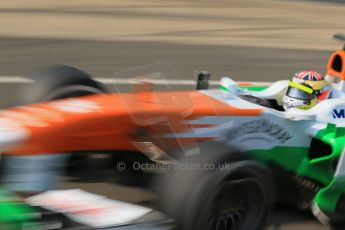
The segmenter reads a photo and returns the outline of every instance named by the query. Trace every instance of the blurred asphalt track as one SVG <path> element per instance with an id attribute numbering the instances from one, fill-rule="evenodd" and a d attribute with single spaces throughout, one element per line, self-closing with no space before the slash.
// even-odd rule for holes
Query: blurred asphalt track
<path id="1" fill-rule="evenodd" d="M 172 63 L 177 72 L 176 79 L 193 80 L 195 70 L 209 70 L 217 81 L 222 75 L 230 75 L 234 80 L 272 81 L 290 78 L 294 72 L 303 69 L 315 69 L 324 73 L 327 60 L 332 50 L 340 48 L 341 44 L 331 40 L 332 35 L 337 32 L 344 32 L 345 5 L 318 1 L 254 0 L 242 1 L 238 0 L 226 1 L 165 1 L 161 0 L 133 1 L 120 0 L 116 1 L 66 0 L 56 1 L 34 0 L 21 1 L 20 0 L 0 1 L 0 76 L 28 76 L 38 67 L 53 64 L 66 64 L 78 67 L 98 77 L 111 78 L 117 71 L 160 62 Z M 91 191 L 134 202 L 143 202 L 151 196 L 141 189 L 115 185 L 104 181 L 104 176 L 86 183 L 72 181 L 65 184 L 67 188 L 79 187 Z M 328 229 L 318 224 L 308 213 L 303 213 L 288 209 L 278 209 L 274 222 L 281 222 L 281 226 L 273 229 L 293 230 L 304 229 Z M 6 107 L 17 103 L 16 94 L 28 85 L 13 83 L 0 83 L 0 107 Z"/>
<path id="2" fill-rule="evenodd" d="M 328 57 L 331 52 L 327 51 L 317 51 L 298 49 L 258 48 L 223 46 L 197 45 L 174 44 L 159 42 L 110 42 L 45 39 L 0 38 L 0 68 L 2 76 L 24 76 L 31 75 L 36 68 L 47 65 L 58 64 L 66 64 L 81 68 L 95 76 L 103 78 L 112 77 L 119 71 L 161 62 L 167 62 L 173 65 L 177 73 L 174 79 L 194 80 L 195 70 L 207 70 L 211 72 L 214 80 L 218 80 L 221 76 L 228 75 L 237 80 L 270 81 L 290 78 L 296 71 L 304 69 L 315 69 L 324 73 Z M 8 106 L 16 103 L 16 96 L 14 92 L 19 91 L 27 84 L 8 84 L 2 83 L 0 87 L 0 106 Z"/>

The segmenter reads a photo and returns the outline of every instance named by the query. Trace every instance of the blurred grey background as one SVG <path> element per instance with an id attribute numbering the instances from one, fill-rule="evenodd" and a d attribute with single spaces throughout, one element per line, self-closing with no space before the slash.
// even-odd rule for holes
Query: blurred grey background
<path id="1" fill-rule="evenodd" d="M 325 73 L 325 63 L 331 51 L 341 47 L 340 43 L 334 42 L 331 38 L 334 33 L 344 31 L 345 5 L 323 1 L 255 0 L 170 1 L 164 0 L 97 0 L 62 0 L 58 1 L 48 0 L 24 0 L 0 1 L 0 69 L 2 75 L 26 75 L 38 66 L 50 64 L 63 63 L 70 64 L 86 70 L 99 77 L 111 77 L 117 71 L 142 65 L 165 61 L 173 63 L 181 78 L 190 79 L 196 69 L 207 69 L 217 77 L 224 74 L 228 74 L 239 80 L 257 80 L 270 81 L 290 77 L 292 73 L 304 68 L 312 68 Z"/>

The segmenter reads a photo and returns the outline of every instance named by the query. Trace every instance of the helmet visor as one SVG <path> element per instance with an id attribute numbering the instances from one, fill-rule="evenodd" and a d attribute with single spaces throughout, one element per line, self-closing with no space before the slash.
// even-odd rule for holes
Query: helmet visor
<path id="1" fill-rule="evenodd" d="M 303 85 L 299 84 L 295 82 L 289 82 L 289 86 L 287 90 L 286 95 L 290 97 L 302 100 L 309 101 L 313 99 L 315 97 L 314 90 L 310 88 Z"/>
<path id="2" fill-rule="evenodd" d="M 290 97 L 302 100 L 310 100 L 312 99 L 312 95 L 300 89 L 293 87 L 289 86 L 287 91 L 286 95 Z"/>

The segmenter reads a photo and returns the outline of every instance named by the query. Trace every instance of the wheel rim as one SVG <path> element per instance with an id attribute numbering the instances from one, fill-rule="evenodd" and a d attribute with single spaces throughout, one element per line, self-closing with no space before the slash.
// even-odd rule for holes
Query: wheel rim
<path id="1" fill-rule="evenodd" d="M 264 200 L 260 185 L 255 179 L 242 179 L 233 181 L 225 182 L 220 186 L 213 198 L 209 201 L 211 205 L 206 220 L 208 220 L 208 230 L 233 230 L 252 229 L 256 229 L 255 226 L 259 225 L 260 220 L 264 212 Z"/>

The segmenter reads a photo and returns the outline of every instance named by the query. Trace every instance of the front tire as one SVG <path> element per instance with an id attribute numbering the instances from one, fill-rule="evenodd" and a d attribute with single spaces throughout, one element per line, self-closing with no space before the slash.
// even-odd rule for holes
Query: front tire
<path id="1" fill-rule="evenodd" d="M 180 160 L 180 164 L 214 164 L 216 167 L 212 170 L 194 170 L 188 171 L 178 170 L 173 170 L 161 178 L 159 183 L 160 191 L 160 206 L 166 214 L 176 220 L 178 229 L 185 230 L 195 229 L 202 230 L 256 230 L 265 229 L 272 209 L 274 198 L 274 192 L 272 179 L 269 170 L 262 165 L 248 158 L 245 154 L 238 152 L 231 152 L 228 147 L 213 143 L 204 143 L 200 145 L 200 154 L 191 158 L 185 158 Z"/>
<path id="2" fill-rule="evenodd" d="M 255 162 L 238 162 L 231 164 L 233 171 L 231 172 L 225 170 L 207 178 L 200 190 L 200 194 L 194 198 L 194 202 L 188 208 L 191 215 L 187 215 L 183 221 L 183 225 L 182 229 L 222 230 L 258 230 L 265 229 L 270 209 L 269 195 L 263 182 L 260 180 L 264 179 L 259 177 L 260 173 Z"/>

